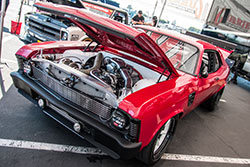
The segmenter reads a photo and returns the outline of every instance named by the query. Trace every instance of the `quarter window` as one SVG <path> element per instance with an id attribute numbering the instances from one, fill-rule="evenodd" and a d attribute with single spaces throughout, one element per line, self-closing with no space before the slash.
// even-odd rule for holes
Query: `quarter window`
<path id="1" fill-rule="evenodd" d="M 212 73 L 215 72 L 220 68 L 222 63 L 221 62 L 220 56 L 218 52 L 213 50 L 211 51 L 212 50 L 208 50 L 204 52 L 202 59 L 202 64 L 203 72 L 205 69 L 208 73 Z"/>

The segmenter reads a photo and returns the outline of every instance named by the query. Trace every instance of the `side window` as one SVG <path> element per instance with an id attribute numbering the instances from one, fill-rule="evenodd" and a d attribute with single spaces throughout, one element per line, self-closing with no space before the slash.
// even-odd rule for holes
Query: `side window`
<path id="1" fill-rule="evenodd" d="M 202 63 L 201 70 L 205 70 L 209 73 L 211 73 L 215 72 L 220 68 L 222 63 L 221 62 L 223 61 L 221 61 L 219 53 L 217 51 L 213 51 L 209 50 L 210 51 L 205 51 L 202 58 Z"/>
<path id="2" fill-rule="evenodd" d="M 121 16 L 114 16 L 114 20 L 118 21 L 119 22 L 123 23 L 123 17 Z"/>
<path id="3" fill-rule="evenodd" d="M 208 66 L 209 63 L 207 62 L 209 62 L 208 53 L 205 53 L 204 51 L 202 59 L 201 70 L 199 71 L 203 71 L 209 73 Z"/>
<path id="4" fill-rule="evenodd" d="M 221 57 L 220 56 L 218 52 L 216 50 L 215 55 L 215 71 L 216 71 L 221 67 L 222 63 Z"/>
<path id="5" fill-rule="evenodd" d="M 117 10 L 112 18 L 113 19 L 119 22 L 124 23 L 125 23 L 126 17 L 125 19 L 125 14 L 120 12 L 117 12 Z"/>

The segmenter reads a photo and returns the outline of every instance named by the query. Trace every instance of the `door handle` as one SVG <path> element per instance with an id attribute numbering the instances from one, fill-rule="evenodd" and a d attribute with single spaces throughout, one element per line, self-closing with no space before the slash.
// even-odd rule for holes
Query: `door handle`
<path id="1" fill-rule="evenodd" d="M 215 77 L 215 81 L 218 81 L 219 80 L 218 76 L 216 79 Z"/>

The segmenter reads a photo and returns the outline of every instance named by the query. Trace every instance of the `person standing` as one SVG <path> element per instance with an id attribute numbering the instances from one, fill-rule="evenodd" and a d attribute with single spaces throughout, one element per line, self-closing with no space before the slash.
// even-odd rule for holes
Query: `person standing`
<path id="1" fill-rule="evenodd" d="M 147 25 L 155 27 L 157 26 L 157 23 L 158 21 L 156 16 L 153 16 L 152 21 L 151 23 L 144 23 L 144 25 Z"/>
<path id="2" fill-rule="evenodd" d="M 152 21 L 152 26 L 155 27 L 157 26 L 157 22 L 158 22 L 157 16 L 153 16 Z"/>
<path id="3" fill-rule="evenodd" d="M 139 25 L 137 24 L 141 25 L 144 24 L 144 17 L 141 15 L 143 14 L 141 10 L 139 10 L 137 15 L 132 18 L 132 24 L 135 25 Z"/>

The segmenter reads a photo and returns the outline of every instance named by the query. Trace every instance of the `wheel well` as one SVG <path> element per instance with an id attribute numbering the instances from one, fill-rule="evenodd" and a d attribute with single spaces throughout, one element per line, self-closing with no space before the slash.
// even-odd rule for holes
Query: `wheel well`
<path id="1" fill-rule="evenodd" d="M 183 112 L 180 113 L 175 116 L 179 119 L 181 119 L 183 115 Z"/>

